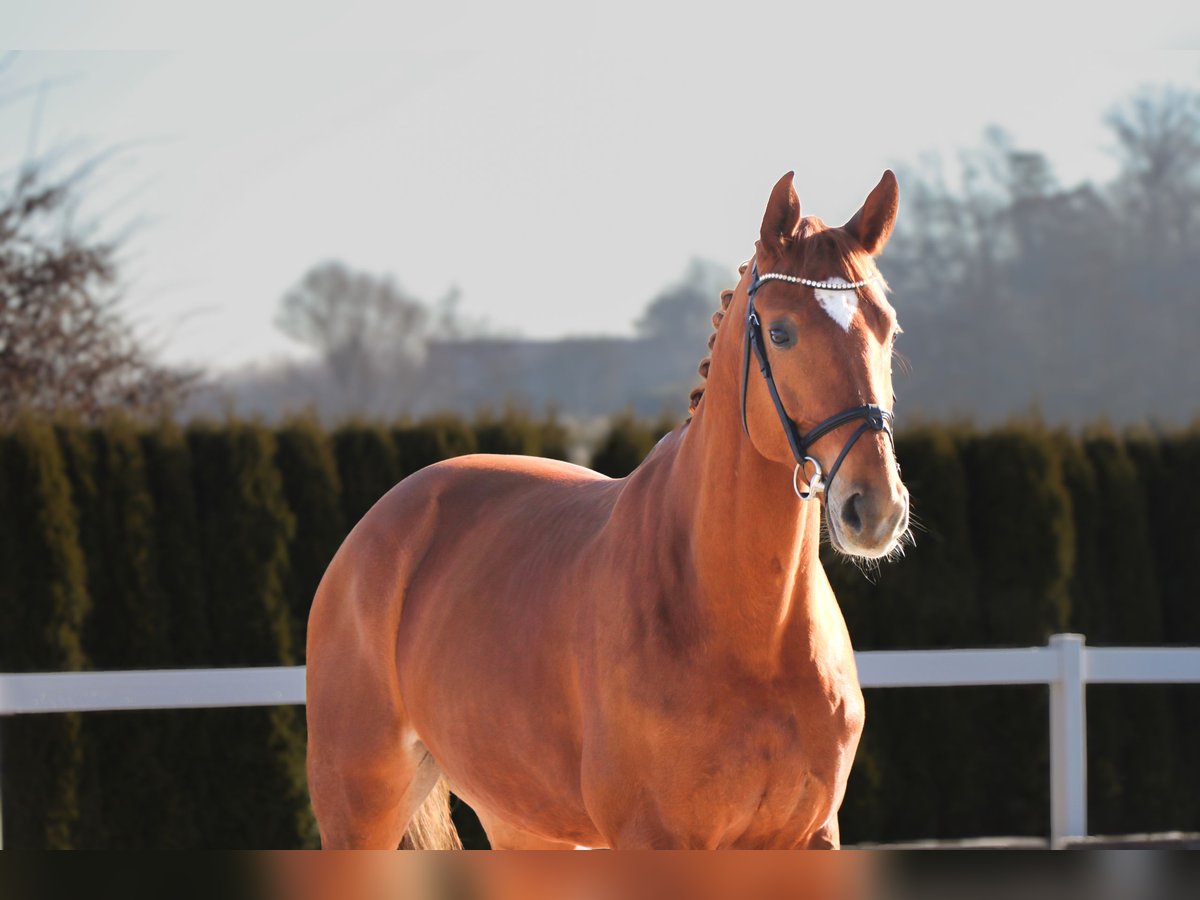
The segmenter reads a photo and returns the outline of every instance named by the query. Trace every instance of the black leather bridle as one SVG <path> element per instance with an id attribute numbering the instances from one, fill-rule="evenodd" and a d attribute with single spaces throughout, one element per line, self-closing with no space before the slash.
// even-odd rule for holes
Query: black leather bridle
<path id="1" fill-rule="evenodd" d="M 741 403 L 743 427 L 747 435 L 746 400 L 751 352 L 755 355 L 797 464 L 793 474 L 793 487 L 800 500 L 808 500 L 827 490 L 846 456 L 860 437 L 868 430 L 886 432 L 893 442 L 893 413 L 875 404 L 867 404 L 842 411 L 819 423 L 806 434 L 802 435 L 797 424 L 788 414 L 781 399 L 773 377 L 754 303 L 755 295 L 765 281 L 779 280 L 819 287 L 828 290 L 856 290 L 865 283 L 845 284 L 818 283 L 803 279 L 771 273 L 759 277 L 755 261 L 748 293 Z M 863 420 L 843 446 L 826 476 L 819 462 L 809 454 L 810 448 L 822 437 L 843 425 L 858 420 Z M 808 485 L 807 490 L 801 491 L 799 481 L 802 472 Z"/>

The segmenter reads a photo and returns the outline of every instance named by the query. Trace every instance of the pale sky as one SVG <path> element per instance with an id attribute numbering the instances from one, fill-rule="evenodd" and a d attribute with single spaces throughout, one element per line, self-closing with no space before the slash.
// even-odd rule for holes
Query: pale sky
<path id="1" fill-rule="evenodd" d="M 32 151 L 76 162 L 108 148 L 123 147 L 91 185 L 84 212 L 111 234 L 133 227 L 124 248 L 128 309 L 169 360 L 223 368 L 301 352 L 271 324 L 281 295 L 313 265 L 331 258 L 396 280 L 428 301 L 457 285 L 465 314 L 527 336 L 628 332 L 646 302 L 698 255 L 734 267 L 750 254 L 770 187 L 793 168 L 804 211 L 840 223 L 853 213 L 884 169 L 977 145 L 987 125 L 1000 124 L 1023 146 L 1047 152 L 1064 182 L 1111 175 L 1103 113 L 1142 85 L 1170 83 L 1200 89 L 1197 16 L 1186 3 L 1143 1 L 1139 29 L 1117 18 L 1079 21 L 1049 3 L 998 3 L 989 23 L 977 4 L 856 5 L 854 18 L 806 11 L 801 3 L 728 6 L 702 18 L 591 4 L 585 17 L 561 3 L 537 12 L 525 4 L 461 3 L 424 11 L 345 0 L 319 12 L 303 4 L 206 2 L 184 12 L 165 2 L 2 2 L 0 42 L 53 52 L 22 51 L 0 77 L 0 157 L 4 178 Z M 46 81 L 50 88 L 10 96 Z"/>

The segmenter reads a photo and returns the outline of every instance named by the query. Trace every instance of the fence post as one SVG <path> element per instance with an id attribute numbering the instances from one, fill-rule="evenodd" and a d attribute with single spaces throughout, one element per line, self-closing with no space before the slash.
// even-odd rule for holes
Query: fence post
<path id="1" fill-rule="evenodd" d="M 1058 660 L 1058 676 L 1050 685 L 1051 831 L 1051 847 L 1062 848 L 1069 839 L 1085 837 L 1087 833 L 1086 736 L 1084 650 L 1085 637 L 1078 634 L 1057 634 L 1050 637 L 1049 645 L 1056 653 Z"/>

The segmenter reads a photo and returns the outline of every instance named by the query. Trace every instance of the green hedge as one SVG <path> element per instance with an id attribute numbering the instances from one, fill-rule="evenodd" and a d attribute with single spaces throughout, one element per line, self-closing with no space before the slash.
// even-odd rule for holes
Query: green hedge
<path id="1" fill-rule="evenodd" d="M 82 630 L 89 607 L 84 560 L 79 541 L 78 518 L 63 457 L 52 429 L 27 419 L 0 436 L 0 594 L 0 672 L 66 671 L 83 669 L 88 662 L 82 646 Z M 0 739 L 3 743 L 2 789 L 6 848 L 69 848 L 78 845 L 81 812 L 80 797 L 83 769 L 80 715 L 59 715 L 0 719 Z"/>
<path id="2" fill-rule="evenodd" d="M 243 422 L 141 426 L 116 418 L 97 428 L 23 420 L 0 437 L 0 671 L 15 671 L 292 664 L 302 662 L 308 605 L 325 568 L 350 527 L 401 478 L 439 460 L 475 451 L 567 456 L 562 424 L 509 411 L 470 422 L 453 416 L 389 424 L 357 421 L 328 432 L 309 419 L 293 419 L 274 429 Z M 866 572 L 825 552 L 825 562 L 858 649 L 1031 645 L 1062 629 L 1082 631 L 1091 644 L 1200 644 L 1200 610 L 1189 568 L 1199 556 L 1200 430 L 1120 435 L 1099 429 L 1082 437 L 1016 424 L 993 431 L 923 426 L 900 434 L 897 448 L 913 498 L 915 542 L 901 561 Z M 15 717 L 2 721 L 5 839 L 13 847 L 300 847 L 316 842 L 303 779 L 304 734 L 301 708 Z M 849 841 L 1046 833 L 1048 809 L 1046 694 L 1041 688 L 869 690 L 867 725 L 843 811 L 843 837 Z M 1194 688 L 1100 686 L 1089 690 L 1089 786 L 1093 831 L 1200 829 L 1200 787 L 1192 760 L 1200 741 Z M 612 477 L 628 475 L 670 426 L 623 416 L 599 443 L 592 465 Z M 455 812 L 470 844 L 484 840 L 468 808 Z"/>

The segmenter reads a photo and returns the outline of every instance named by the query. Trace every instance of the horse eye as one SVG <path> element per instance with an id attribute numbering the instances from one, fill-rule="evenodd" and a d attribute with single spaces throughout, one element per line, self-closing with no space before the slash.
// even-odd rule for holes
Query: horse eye
<path id="1" fill-rule="evenodd" d="M 785 329 L 776 327 L 770 329 L 769 334 L 773 343 L 777 345 L 782 345 L 788 343 L 789 339 L 789 335 Z"/>

